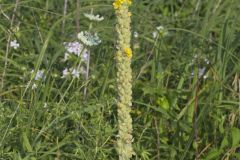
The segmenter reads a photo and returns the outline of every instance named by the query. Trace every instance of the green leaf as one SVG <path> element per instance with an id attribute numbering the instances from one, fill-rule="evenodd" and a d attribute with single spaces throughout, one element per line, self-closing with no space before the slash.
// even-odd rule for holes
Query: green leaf
<path id="1" fill-rule="evenodd" d="M 235 147 L 239 145 L 240 141 L 240 129 L 234 127 L 234 129 L 233 127 L 231 132 L 232 134 L 232 147 Z"/>
<path id="2" fill-rule="evenodd" d="M 156 103 L 162 108 L 166 110 L 167 112 L 169 110 L 170 106 L 168 100 L 165 96 L 161 97 L 158 98 Z"/>
<path id="3" fill-rule="evenodd" d="M 164 88 L 157 88 L 154 86 L 146 86 L 142 88 L 142 90 L 145 96 L 146 95 L 161 95 L 165 93 L 166 92 Z"/>
<path id="4" fill-rule="evenodd" d="M 212 149 L 209 153 L 205 159 L 206 160 L 214 160 L 218 159 L 218 158 L 221 153 L 221 151 L 216 149 Z"/>
<path id="5" fill-rule="evenodd" d="M 222 117 L 221 121 L 219 125 L 219 130 L 222 135 L 224 132 L 224 125 L 225 117 Z"/>
<path id="6" fill-rule="evenodd" d="M 23 140 L 23 147 L 29 152 L 33 152 L 33 150 L 31 146 L 28 138 L 26 132 L 23 132 L 22 136 Z"/>
<path id="7" fill-rule="evenodd" d="M 228 140 L 227 136 L 225 136 L 221 143 L 221 147 L 219 148 L 223 149 L 228 146 L 229 142 L 228 144 Z"/>

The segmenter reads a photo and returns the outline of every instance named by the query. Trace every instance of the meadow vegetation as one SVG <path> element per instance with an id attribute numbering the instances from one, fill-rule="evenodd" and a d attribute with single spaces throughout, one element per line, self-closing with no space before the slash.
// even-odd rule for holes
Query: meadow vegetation
<path id="1" fill-rule="evenodd" d="M 0 0 L 0 160 L 114 160 L 119 158 L 117 147 L 118 133 L 118 89 L 116 55 L 119 48 L 118 33 L 115 26 L 118 22 L 112 0 Z M 131 57 L 132 79 L 132 105 L 131 109 L 132 125 L 132 143 L 134 154 L 131 159 L 144 160 L 240 160 L 240 26 L 240 5 L 238 0 L 133 0 L 129 9 L 131 13 L 131 33 L 128 38 L 131 38 L 131 44 L 126 51 Z"/>

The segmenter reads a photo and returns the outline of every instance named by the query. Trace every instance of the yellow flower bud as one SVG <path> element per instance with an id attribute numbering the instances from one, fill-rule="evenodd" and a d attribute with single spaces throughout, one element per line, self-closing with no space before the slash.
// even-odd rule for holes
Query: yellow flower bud
<path id="1" fill-rule="evenodd" d="M 115 10 L 119 9 L 124 3 L 125 3 L 130 6 L 132 4 L 132 0 L 115 0 L 115 2 L 113 4 Z"/>
<path id="2" fill-rule="evenodd" d="M 132 58 L 132 52 L 131 48 L 125 48 L 124 53 L 125 51 L 125 53 L 128 58 Z"/>

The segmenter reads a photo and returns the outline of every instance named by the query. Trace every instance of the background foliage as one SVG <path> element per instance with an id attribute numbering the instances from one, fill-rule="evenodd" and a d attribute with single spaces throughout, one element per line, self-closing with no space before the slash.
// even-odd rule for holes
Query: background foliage
<path id="1" fill-rule="evenodd" d="M 138 37 L 132 36 L 132 46 L 134 54 L 132 63 L 133 73 L 133 108 L 132 112 L 134 131 L 134 147 L 136 155 L 133 159 L 146 160 L 161 159 L 192 160 L 197 157 L 203 160 L 235 160 L 240 159 L 240 122 L 239 118 L 240 110 L 240 63 L 239 59 L 240 45 L 239 41 L 240 35 L 240 6 L 238 0 L 194 0 L 190 1 L 178 0 L 135 0 L 131 8 L 132 14 L 132 32 L 138 32 Z M 90 23 L 92 26 L 91 31 L 98 32 L 102 41 L 100 45 L 91 48 L 90 78 L 87 82 L 82 78 L 72 80 L 60 78 L 65 65 L 62 61 L 65 52 L 63 42 L 75 41 L 77 33 L 76 20 L 76 1 L 69 0 L 66 18 L 63 16 L 64 0 L 20 0 L 15 15 L 14 11 L 16 0 L 0 0 L 0 73 L 4 72 L 4 63 L 8 62 L 5 77 L 1 76 L 0 80 L 4 79 L 4 85 L 0 93 L 0 160 L 56 160 L 65 159 L 78 160 L 85 159 L 89 160 L 98 159 L 117 159 L 117 154 L 114 148 L 117 136 L 116 97 L 116 89 L 114 56 L 116 39 L 114 11 L 110 0 L 80 0 L 80 31 L 89 30 Z M 39 81 L 37 90 L 25 89 L 31 77 L 30 71 L 34 69 L 45 69 L 46 81 Z M 92 12 L 104 16 L 104 21 L 96 23 L 91 23 L 82 14 Z M 10 48 L 8 58 L 5 59 L 8 38 L 11 33 L 11 39 L 15 39 L 21 44 L 17 50 Z M 159 33 L 155 39 L 152 35 L 158 26 L 163 26 L 167 31 L 167 35 L 163 36 Z M 83 98 L 83 89 L 86 85 L 88 90 L 87 99 Z M 13 24 L 11 24 L 11 18 L 14 13 L 15 17 Z M 64 34 L 62 30 L 62 23 L 65 19 Z M 201 68 L 205 68 L 204 73 L 200 74 Z"/>

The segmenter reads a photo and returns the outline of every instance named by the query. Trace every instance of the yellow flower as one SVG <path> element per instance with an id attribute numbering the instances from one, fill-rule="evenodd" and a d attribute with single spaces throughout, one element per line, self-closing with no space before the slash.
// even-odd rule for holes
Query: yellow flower
<path id="1" fill-rule="evenodd" d="M 117 1 L 113 3 L 114 9 L 119 9 L 121 5 L 122 4 L 118 1 Z"/>
<path id="2" fill-rule="evenodd" d="M 132 4 L 132 0 L 115 0 L 114 4 L 113 2 L 114 9 L 116 9 L 116 10 L 120 8 L 123 3 L 127 3 L 127 5 L 131 5 Z"/>
<path id="3" fill-rule="evenodd" d="M 128 58 L 132 58 L 132 52 L 131 48 L 128 47 L 127 49 L 126 47 L 124 51 L 125 53 Z"/>

